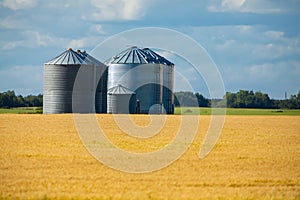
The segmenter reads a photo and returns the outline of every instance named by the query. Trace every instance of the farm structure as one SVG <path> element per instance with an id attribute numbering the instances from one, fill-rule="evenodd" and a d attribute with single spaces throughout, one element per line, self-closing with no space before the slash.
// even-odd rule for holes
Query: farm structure
<path id="1" fill-rule="evenodd" d="M 77 88 L 76 94 L 86 95 L 90 98 L 95 98 L 93 106 L 85 107 L 81 108 L 81 112 L 86 113 L 91 112 L 104 113 L 108 110 L 106 109 L 107 87 L 107 66 L 91 56 L 84 51 L 75 51 L 70 48 L 58 56 L 44 64 L 44 86 L 43 109 L 43 113 L 48 114 L 71 113 L 73 112 L 73 104 L 74 84 L 78 73 L 80 69 L 86 74 L 86 84 L 90 84 L 90 90 Z M 83 102 L 75 102 L 77 106 Z"/>
<path id="2" fill-rule="evenodd" d="M 112 57 L 109 61 L 104 64 L 84 51 L 79 50 L 75 51 L 70 48 L 51 60 L 44 64 L 44 88 L 43 113 L 47 114 L 66 113 L 117 113 L 170 114 L 174 114 L 174 99 L 173 95 L 174 85 L 174 64 L 169 61 L 155 52 L 148 48 L 141 49 L 137 47 L 133 46 Z"/>
<path id="3" fill-rule="evenodd" d="M 128 113 L 132 114 L 133 113 L 137 113 L 138 108 L 136 104 L 136 93 L 121 85 L 116 85 L 118 86 L 113 87 L 108 90 L 108 108 L 107 112 L 110 113 L 116 114 L 119 113 Z"/>
<path id="4" fill-rule="evenodd" d="M 138 107 L 137 112 L 145 114 L 149 113 L 154 114 L 159 114 L 163 113 L 170 114 L 174 114 L 174 99 L 173 95 L 174 85 L 174 64 L 169 61 L 148 48 L 142 49 L 134 46 L 125 50 L 113 57 L 108 63 L 108 89 L 116 86 L 121 85 L 135 92 L 136 94 L 137 103 L 136 107 Z M 107 105 L 111 105 L 109 101 Z"/>

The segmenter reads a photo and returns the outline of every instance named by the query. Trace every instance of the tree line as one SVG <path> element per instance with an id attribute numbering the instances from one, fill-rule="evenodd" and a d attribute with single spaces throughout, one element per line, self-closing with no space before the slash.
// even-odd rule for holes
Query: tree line
<path id="1" fill-rule="evenodd" d="M 245 90 L 241 90 L 236 93 L 227 92 L 222 99 L 211 99 L 205 98 L 202 94 L 198 93 L 188 92 L 174 92 L 174 102 L 175 106 L 188 107 L 210 107 L 212 104 L 216 107 L 243 108 L 263 108 L 286 109 L 300 109 L 300 90 L 297 95 L 291 95 L 289 99 L 280 100 L 272 99 L 265 93 L 259 92 L 261 91 L 256 92 Z M 0 94 L 0 108 L 26 107 L 41 107 L 43 104 L 43 94 L 35 95 L 29 95 L 24 97 L 21 95 L 16 95 L 14 91 L 9 90 Z"/>
<path id="2" fill-rule="evenodd" d="M 211 104 L 210 100 L 204 97 L 202 94 L 189 92 L 190 91 L 182 91 L 178 92 L 175 92 L 174 95 L 174 101 L 175 107 L 209 107 Z"/>
<path id="3" fill-rule="evenodd" d="M 256 92 L 245 90 L 240 90 L 236 93 L 228 92 L 224 95 L 223 99 L 209 99 L 198 93 L 186 92 L 175 92 L 175 101 L 174 99 L 175 106 L 179 106 L 184 107 L 186 106 L 191 107 L 210 107 L 212 104 L 215 107 L 242 108 L 263 108 L 286 109 L 300 109 L 300 90 L 297 95 L 291 95 L 289 99 L 280 100 L 276 99 L 270 99 L 269 95 L 265 93 L 259 92 L 261 91 Z"/>
<path id="4" fill-rule="evenodd" d="M 12 91 L 8 90 L 8 91 L 1 93 L 0 94 L 0 107 L 3 108 L 23 107 L 41 107 L 43 104 L 43 96 L 42 94 L 36 95 L 29 95 L 24 97 L 21 95 L 16 95 L 14 91 Z"/>
<path id="5" fill-rule="evenodd" d="M 227 101 L 227 107 L 236 108 L 271 108 L 292 109 L 299 109 L 300 107 L 300 90 L 297 95 L 291 95 L 289 99 L 280 100 L 272 99 L 269 98 L 268 94 L 260 92 L 256 92 L 244 90 L 241 90 L 236 93 L 232 93 L 228 92 L 226 93 L 225 97 Z"/>

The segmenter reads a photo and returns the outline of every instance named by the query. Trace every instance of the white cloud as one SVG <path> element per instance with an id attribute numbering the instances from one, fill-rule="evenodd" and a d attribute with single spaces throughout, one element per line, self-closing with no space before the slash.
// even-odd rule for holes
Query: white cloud
<path id="1" fill-rule="evenodd" d="M 91 14 L 82 16 L 83 19 L 90 20 L 102 21 L 121 20 L 136 20 L 144 16 L 146 11 L 145 9 L 148 6 L 145 0 L 129 0 L 131 1 L 125 0 L 104 0 L 100 1 L 96 0 L 91 0 L 91 4 L 97 9 Z"/>
<path id="2" fill-rule="evenodd" d="M 274 30 L 263 26 L 216 26 L 212 27 L 196 27 L 192 29 L 192 36 L 206 47 L 208 51 L 216 61 L 216 63 L 223 64 L 232 64 L 236 63 L 243 64 L 265 62 L 277 62 L 278 59 L 294 59 L 299 58 L 300 52 L 300 35 L 292 36 L 287 34 L 283 31 Z"/>
<path id="3" fill-rule="evenodd" d="M 0 4 L 4 7 L 6 7 L 13 10 L 17 10 L 31 8 L 37 5 L 37 0 L 5 0 Z"/>
<path id="4" fill-rule="evenodd" d="M 48 34 L 42 34 L 36 31 L 26 31 L 27 38 L 29 38 L 29 41 L 32 41 L 34 46 L 40 46 L 44 47 L 59 42 L 58 38 L 49 36 Z"/>
<path id="5" fill-rule="evenodd" d="M 169 61 L 174 60 L 178 57 L 172 52 L 163 50 L 150 48 L 152 50 L 161 56 L 169 60 Z"/>
<path id="6" fill-rule="evenodd" d="M 294 94 L 299 91 L 300 79 L 299 81 L 300 71 L 300 62 L 297 60 L 291 60 L 293 61 L 271 62 L 265 62 L 258 64 L 251 64 L 243 67 L 232 65 L 224 67 L 223 76 L 225 84 L 229 91 L 237 91 L 241 89 L 259 91 L 259 90 L 267 92 L 273 98 L 282 98 L 285 91 L 286 91 L 290 94 Z"/>
<path id="7" fill-rule="evenodd" d="M 263 63 L 265 64 L 254 65 L 247 68 L 246 67 L 246 72 L 249 76 L 249 78 L 251 78 L 267 80 L 272 78 L 278 76 L 278 71 L 274 69 L 274 66 L 276 65 L 269 63 Z"/>
<path id="8" fill-rule="evenodd" d="M 137 19 L 143 16 L 144 15 L 143 11 L 144 11 L 142 8 L 147 5 L 142 5 L 144 1 L 136 0 L 127 1 L 129 0 L 126 1 L 122 1 L 124 2 L 123 15 L 122 13 L 124 19 L 132 20 L 133 19 Z"/>
<path id="9" fill-rule="evenodd" d="M 0 70 L 0 79 L 2 83 L 0 86 L 0 91 L 14 90 L 17 94 L 22 94 L 26 95 L 31 94 L 37 94 L 42 92 L 43 83 L 43 68 L 42 66 L 38 66 L 26 65 L 22 66 L 18 65 L 19 66 L 14 66 L 4 69 Z"/>
<path id="10" fill-rule="evenodd" d="M 300 64 L 299 60 L 300 50 L 300 35 L 290 35 L 279 29 L 275 30 L 269 27 L 255 25 L 253 26 L 223 26 L 193 27 L 188 30 L 193 38 L 203 45 L 211 55 L 221 72 L 227 91 L 237 91 L 240 89 L 245 89 L 257 91 L 262 90 L 270 94 L 273 98 L 277 98 L 286 91 L 290 94 L 294 94 L 299 90 L 300 80 Z M 200 88 L 201 93 L 204 90 Z"/>
<path id="11" fill-rule="evenodd" d="M 280 1 L 258 0 L 210 0 L 208 6 L 207 5 L 207 10 L 211 12 L 238 12 L 259 13 L 279 13 L 288 12 L 295 9 L 289 2 L 285 1 Z M 297 4 L 291 0 L 288 1 L 292 2 L 290 3 Z"/>
<path id="12" fill-rule="evenodd" d="M 76 39 L 73 39 L 68 42 L 66 46 L 68 48 L 70 47 L 74 49 L 84 49 L 92 47 L 96 47 L 102 40 L 102 38 L 94 36 L 89 36 L 91 37 L 84 37 Z"/>
<path id="13" fill-rule="evenodd" d="M 264 33 L 266 37 L 273 39 L 283 38 L 282 37 L 284 36 L 284 32 L 280 31 L 267 31 Z"/>
<path id="14" fill-rule="evenodd" d="M 292 76 L 299 77 L 300 75 L 300 62 L 296 61 L 283 61 L 285 62 L 271 63 L 265 63 L 256 65 L 252 65 L 245 68 L 245 72 L 249 75 L 249 78 L 255 81 L 257 80 L 266 81 L 271 81 L 275 83 L 273 84 L 280 84 L 280 79 L 287 79 Z"/>
<path id="15" fill-rule="evenodd" d="M 20 40 L 21 41 L 15 41 L 1 42 L 1 50 L 10 50 L 14 49 L 18 47 L 25 46 L 25 42 Z"/>
<path id="16" fill-rule="evenodd" d="M 24 21 L 23 23 L 22 19 L 17 19 L 11 16 L 8 16 L 3 19 L 0 19 L 0 28 L 9 29 L 19 29 L 24 27 Z"/>
<path id="17" fill-rule="evenodd" d="M 223 7 L 231 10 L 235 10 L 238 9 L 244 4 L 245 0 L 222 0 L 221 4 L 222 6 Z"/>
<path id="18" fill-rule="evenodd" d="M 102 25 L 98 24 L 93 24 L 95 25 L 90 26 L 89 31 L 92 33 L 101 34 L 105 34 L 105 30 L 104 32 Z"/>
<path id="19" fill-rule="evenodd" d="M 40 32 L 36 31 L 26 31 L 23 33 L 23 37 L 25 37 L 21 40 L 9 41 L 2 41 L 0 42 L 2 51 L 3 50 L 11 50 L 20 47 L 24 47 L 31 48 L 40 47 L 59 46 L 65 46 L 67 40 L 63 38 L 60 38 L 48 35 L 49 34 L 41 34 Z"/>
<path id="20" fill-rule="evenodd" d="M 256 58 L 256 59 L 269 60 L 278 59 L 282 59 L 285 57 L 298 57 L 299 54 L 300 56 L 300 46 L 299 48 L 300 40 L 300 35 L 295 37 L 284 37 L 284 32 L 272 31 L 267 31 L 262 38 L 265 42 L 258 43 L 253 46 L 252 51 L 252 56 Z"/>

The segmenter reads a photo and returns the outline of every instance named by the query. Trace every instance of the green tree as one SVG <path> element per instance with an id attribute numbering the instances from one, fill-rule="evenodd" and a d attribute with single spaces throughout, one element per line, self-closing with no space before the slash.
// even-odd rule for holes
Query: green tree
<path id="1" fill-rule="evenodd" d="M 245 107 L 250 108 L 254 108 L 256 106 L 255 103 L 255 95 L 253 91 L 248 92 L 247 90 L 247 95 L 245 101 Z"/>
<path id="2" fill-rule="evenodd" d="M 12 91 L 8 90 L 8 91 L 1 94 L 0 102 L 0 106 L 3 107 L 9 108 L 12 107 L 16 107 L 17 105 L 17 98 L 14 91 Z"/>
<path id="3" fill-rule="evenodd" d="M 29 95 L 25 97 L 25 98 L 21 95 L 16 96 L 14 91 L 12 91 L 8 90 L 8 91 L 1 93 L 0 94 L 0 107 L 5 108 L 17 107 L 32 106 L 38 106 L 38 107 L 42 106 L 43 102 L 43 96 L 42 94 L 36 95 L 38 96 L 33 95 Z"/>
<path id="4" fill-rule="evenodd" d="M 236 98 L 237 98 L 235 93 L 226 92 L 225 98 L 226 98 L 227 103 L 227 107 L 231 108 L 235 108 L 236 106 Z"/>
<path id="5" fill-rule="evenodd" d="M 193 93 L 188 91 L 186 92 L 179 91 L 181 92 L 175 92 L 174 95 L 174 102 L 175 106 L 186 107 L 198 107 L 198 101 L 197 96 Z"/>
<path id="6" fill-rule="evenodd" d="M 273 107 L 272 102 L 269 97 L 268 94 L 264 94 L 261 92 L 256 92 L 255 95 L 255 107 L 258 108 L 269 108 Z"/>
<path id="7" fill-rule="evenodd" d="M 245 103 L 246 91 L 242 90 L 241 90 L 237 92 L 236 104 L 238 108 L 243 108 L 245 107 Z"/>
<path id="8" fill-rule="evenodd" d="M 41 94 L 37 96 L 31 95 L 26 96 L 24 99 L 27 105 L 28 106 L 32 106 L 30 107 L 34 106 L 38 106 L 38 107 L 42 106 L 42 101 L 43 103 L 42 96 Z"/>
<path id="9" fill-rule="evenodd" d="M 27 106 L 25 101 L 22 95 L 18 95 L 17 98 L 17 104 L 19 107 L 23 107 Z"/>
<path id="10" fill-rule="evenodd" d="M 198 106 L 201 107 L 208 107 L 209 105 L 209 100 L 205 98 L 202 94 L 196 93 L 195 94 L 198 102 Z"/>

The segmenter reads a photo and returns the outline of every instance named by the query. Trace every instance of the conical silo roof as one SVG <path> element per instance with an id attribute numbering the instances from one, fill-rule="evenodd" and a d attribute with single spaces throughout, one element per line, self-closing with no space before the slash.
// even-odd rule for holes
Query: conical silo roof
<path id="1" fill-rule="evenodd" d="M 109 89 L 108 88 L 108 92 L 106 93 L 111 94 L 136 94 L 135 92 L 119 84 L 119 85 L 113 87 Z"/>
<path id="2" fill-rule="evenodd" d="M 146 55 L 144 51 L 135 46 L 133 46 L 123 51 L 117 55 L 113 57 L 110 61 L 110 63 L 115 64 L 140 64 L 153 63 L 156 61 L 152 59 L 147 55 Z"/>
<path id="3" fill-rule="evenodd" d="M 82 59 L 85 61 L 93 63 L 97 66 L 103 66 L 104 64 L 89 54 L 85 51 L 83 51 L 77 50 L 76 52 L 81 55 Z"/>
<path id="4" fill-rule="evenodd" d="M 154 59 L 156 64 L 157 63 L 168 65 L 174 65 L 174 64 L 162 56 L 161 56 L 152 50 L 148 48 L 143 48 L 145 49 L 142 49 L 149 58 L 150 56 L 153 61 Z"/>
<path id="5" fill-rule="evenodd" d="M 47 64 L 52 65 L 80 65 L 84 64 L 89 65 L 93 63 L 87 59 L 84 59 L 82 55 L 74 51 L 70 48 L 69 48 L 58 56 L 45 63 L 47 66 Z"/>

